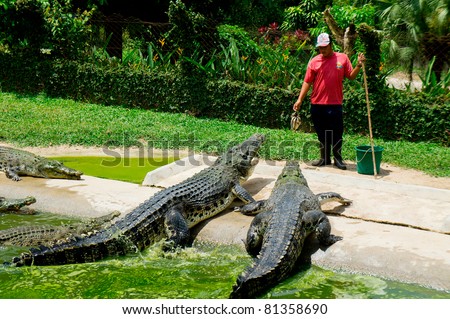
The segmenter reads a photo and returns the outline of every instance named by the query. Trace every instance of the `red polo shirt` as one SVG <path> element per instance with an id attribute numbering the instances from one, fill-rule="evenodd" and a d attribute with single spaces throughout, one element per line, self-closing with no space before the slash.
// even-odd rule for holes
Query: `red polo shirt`
<path id="1" fill-rule="evenodd" d="M 353 69 L 350 61 L 346 54 L 335 52 L 329 57 L 324 57 L 320 54 L 316 56 L 309 62 L 304 81 L 308 83 L 312 83 L 313 87 L 311 97 L 311 104 L 322 104 L 326 105 L 335 104 L 342 105 L 343 97 L 343 79 L 349 77 Z"/>

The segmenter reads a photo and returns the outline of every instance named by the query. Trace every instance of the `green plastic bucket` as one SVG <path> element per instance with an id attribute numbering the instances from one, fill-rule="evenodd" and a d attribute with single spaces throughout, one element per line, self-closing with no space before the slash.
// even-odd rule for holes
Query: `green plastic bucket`
<path id="1" fill-rule="evenodd" d="M 371 146 L 365 145 L 355 147 L 356 152 L 357 172 L 360 174 L 370 175 L 374 175 L 373 157 L 372 154 Z M 379 173 L 382 156 L 382 152 L 384 148 L 380 146 L 374 146 L 375 160 L 377 174 Z"/>

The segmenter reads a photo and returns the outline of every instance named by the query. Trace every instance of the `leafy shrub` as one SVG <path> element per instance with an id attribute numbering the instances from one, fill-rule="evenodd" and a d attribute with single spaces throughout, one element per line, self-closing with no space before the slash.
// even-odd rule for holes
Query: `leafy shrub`
<path id="1" fill-rule="evenodd" d="M 74 9 L 72 5 L 72 0 L 60 0 L 56 1 L 44 2 L 42 9 L 45 23 L 45 28 L 49 31 L 50 37 L 46 45 L 43 49 L 57 57 L 63 57 L 67 59 L 75 59 L 87 49 L 88 40 L 91 30 L 88 24 L 89 20 L 94 12 L 94 10 L 86 10 Z"/>
<path id="2" fill-rule="evenodd" d="M 437 76 L 433 69 L 434 64 L 437 58 L 434 56 L 429 63 L 426 70 L 425 75 L 421 77 L 422 83 L 422 92 L 424 92 L 428 95 L 433 96 L 442 96 L 446 95 L 450 99 L 450 70 L 447 70 L 447 72 L 441 74 L 442 79 L 439 82 Z"/>
<path id="3" fill-rule="evenodd" d="M 381 91 L 385 89 L 385 84 L 383 76 L 380 76 L 381 56 L 381 38 L 376 30 L 365 23 L 361 23 L 358 28 L 358 34 L 361 41 L 363 45 L 366 59 L 365 66 L 366 75 L 369 90 L 372 92 L 377 92 Z"/>
<path id="4" fill-rule="evenodd" d="M 402 91 L 390 88 L 386 88 L 382 91 L 376 92 L 369 92 L 370 105 L 373 130 L 374 137 L 378 137 L 393 140 L 426 141 L 440 142 L 449 145 L 449 136 L 448 127 L 446 119 L 450 118 L 450 105 L 444 96 L 433 97 L 420 92 L 413 93 L 406 91 Z M 344 105 L 346 128 L 350 132 L 360 134 L 368 134 L 368 130 L 367 109 L 365 99 L 365 91 L 360 85 L 352 83 L 346 83 Z"/>
<path id="5" fill-rule="evenodd" d="M 45 92 L 48 96 L 69 98 L 107 105 L 121 105 L 168 112 L 188 113 L 201 117 L 211 117 L 271 128 L 288 128 L 292 106 L 297 94 L 280 88 L 270 88 L 260 85 L 251 85 L 240 82 L 227 80 L 219 80 L 202 76 L 185 76 L 175 69 L 169 72 L 135 69 L 119 64 L 114 65 L 83 63 L 64 60 L 42 60 L 36 56 L 21 57 L 3 53 L 0 57 L 0 83 L 2 91 L 11 91 L 25 93 Z M 450 115 L 450 106 L 443 96 L 433 97 L 420 93 L 410 93 L 393 89 L 387 89 L 381 92 L 370 92 L 372 121 L 375 137 L 416 141 L 420 140 L 449 143 L 448 122 Z M 348 132 L 367 134 L 367 118 L 364 88 L 359 83 L 346 81 L 344 92 L 345 126 Z M 301 110 L 302 121 L 310 123 L 308 104 L 304 104 Z"/>
<path id="6" fill-rule="evenodd" d="M 8 0 L 6 4 L 0 5 L 0 33 L 3 44 L 12 52 L 16 52 L 29 51 L 33 54 L 38 54 L 49 55 L 56 58 L 61 57 L 72 59 L 79 57 L 84 51 L 90 31 L 88 21 L 94 10 L 75 10 L 72 5 L 72 0 L 24 0 L 18 1 Z"/>
<path id="7" fill-rule="evenodd" d="M 334 5 L 331 9 L 331 13 L 340 27 L 346 27 L 352 23 L 358 26 L 362 23 L 367 24 L 371 26 L 376 26 L 377 8 L 371 4 L 366 4 L 362 6 L 344 5 Z"/>
<path id="8" fill-rule="evenodd" d="M 229 11 L 229 24 L 235 24 L 246 27 L 253 27 L 256 25 L 264 25 L 273 21 L 281 21 L 282 19 L 285 0 L 245 0 L 241 1 L 233 1 Z"/>
<path id="9" fill-rule="evenodd" d="M 170 2 L 168 14 L 169 20 L 172 25 L 167 37 L 169 41 L 173 42 L 174 47 L 181 49 L 184 56 L 191 58 L 198 52 L 203 56 L 210 57 L 215 46 L 218 46 L 218 39 L 216 29 L 212 27 L 207 23 L 207 19 L 202 15 L 187 8 L 183 2 L 179 0 L 175 0 Z M 187 63 L 182 63 L 182 69 L 188 74 L 192 71 L 191 64 Z M 206 45 L 204 39 L 206 38 L 210 39 L 208 45 Z"/>
<path id="10" fill-rule="evenodd" d="M 221 45 L 225 47 L 229 46 L 231 42 L 235 42 L 238 50 L 240 51 L 242 55 L 250 57 L 251 56 L 256 57 L 258 56 L 259 48 L 258 44 L 252 39 L 247 31 L 243 28 L 226 24 L 222 24 L 217 27 L 217 29 Z"/>
<path id="11" fill-rule="evenodd" d="M 323 9 L 320 4 L 318 0 L 304 0 L 297 6 L 286 8 L 284 14 L 284 20 L 281 27 L 282 30 L 294 30 L 298 29 L 303 30 L 307 30 L 311 27 L 315 27 L 322 17 L 322 13 Z"/>
<path id="12" fill-rule="evenodd" d="M 27 94 L 32 94 L 40 92 L 44 89 L 45 85 L 44 83 L 45 79 L 51 75 L 52 65 L 47 56 L 41 56 L 26 50 L 24 51 L 18 52 L 14 55 L 7 53 L 0 53 L 0 89 L 3 91 L 9 91 Z"/>
<path id="13" fill-rule="evenodd" d="M 245 82 L 249 84 L 260 84 L 270 87 L 277 87 L 286 89 L 292 91 L 300 88 L 303 81 L 303 78 L 310 56 L 308 52 L 304 50 L 308 38 L 307 34 L 300 31 L 292 32 L 291 31 L 282 33 L 278 28 L 278 24 L 275 22 L 258 29 L 260 36 L 260 44 L 251 39 L 250 35 L 243 29 L 225 25 L 219 27 L 219 34 L 222 42 L 221 46 L 222 50 L 215 53 L 214 71 L 210 70 L 206 73 L 219 75 L 220 77 Z"/>

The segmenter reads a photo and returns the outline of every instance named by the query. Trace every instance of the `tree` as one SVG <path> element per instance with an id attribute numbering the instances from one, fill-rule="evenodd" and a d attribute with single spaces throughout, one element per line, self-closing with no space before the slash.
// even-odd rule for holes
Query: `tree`
<path id="1" fill-rule="evenodd" d="M 62 57 L 71 59 L 75 59 L 81 54 L 86 47 L 90 29 L 88 22 L 92 14 L 93 10 L 79 10 L 72 5 L 72 0 L 10 0 L 0 4 L 0 37 L 1 43 L 11 51 L 16 52 L 28 53 L 33 55 L 44 54 L 54 57 Z"/>
<path id="2" fill-rule="evenodd" d="M 322 12 L 325 7 L 321 6 L 320 1 L 316 0 L 303 0 L 298 6 L 294 6 L 286 8 L 284 14 L 284 21 L 281 27 L 282 30 L 308 30 L 308 28 L 315 27 L 322 16 Z"/>
<path id="3" fill-rule="evenodd" d="M 440 45 L 441 37 L 443 42 L 449 32 L 450 24 L 450 14 L 449 16 L 450 0 L 380 0 L 379 3 L 382 8 L 381 16 L 384 30 L 390 38 L 389 52 L 391 59 L 395 59 L 401 63 L 407 64 L 411 81 L 414 63 L 419 55 L 425 47 L 423 44 L 428 38 L 424 35 L 433 35 L 434 40 L 432 44 L 428 43 L 426 47 Z M 448 53 L 444 52 L 447 56 L 443 55 L 441 61 L 448 60 Z M 442 68 L 444 65 L 436 65 L 436 68 Z"/>
<path id="4" fill-rule="evenodd" d="M 354 53 L 354 45 L 357 37 L 356 30 L 354 23 L 352 23 L 344 30 L 343 28 L 339 27 L 337 23 L 331 14 L 329 8 L 323 12 L 325 21 L 329 28 L 335 40 L 342 48 L 345 54 L 347 54 L 350 58 Z"/>

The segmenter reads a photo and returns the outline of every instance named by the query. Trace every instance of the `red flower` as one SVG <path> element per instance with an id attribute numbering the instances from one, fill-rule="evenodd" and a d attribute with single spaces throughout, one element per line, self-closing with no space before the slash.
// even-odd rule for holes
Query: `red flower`
<path id="1" fill-rule="evenodd" d="M 273 30 L 277 30 L 278 28 L 278 23 L 276 22 L 271 23 L 269 24 L 269 28 Z"/>
<path id="2" fill-rule="evenodd" d="M 297 29 L 295 32 L 295 36 L 300 40 L 304 40 L 308 38 L 308 32 Z"/>
<path id="3" fill-rule="evenodd" d="M 266 33 L 268 29 L 266 26 L 261 26 L 263 27 L 258 28 L 258 32 L 262 34 Z"/>

